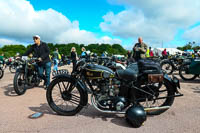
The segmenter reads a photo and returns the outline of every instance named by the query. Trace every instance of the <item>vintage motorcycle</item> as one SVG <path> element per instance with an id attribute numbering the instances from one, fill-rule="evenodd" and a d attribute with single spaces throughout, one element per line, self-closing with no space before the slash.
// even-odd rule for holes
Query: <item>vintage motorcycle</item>
<path id="1" fill-rule="evenodd" d="M 2 79 L 4 75 L 4 67 L 3 69 L 4 65 L 3 67 L 3 63 L 4 62 L 0 61 L 0 79 Z"/>
<path id="2" fill-rule="evenodd" d="M 184 60 L 184 61 L 183 65 L 180 66 L 179 73 L 180 77 L 184 80 L 193 80 L 199 76 L 200 74 L 200 66 L 199 68 L 200 64 L 200 59 L 196 58 L 198 59 L 188 59 Z"/>
<path id="3" fill-rule="evenodd" d="M 21 67 L 23 62 L 19 57 L 18 59 L 14 59 L 9 65 L 9 70 L 11 73 L 15 73 L 17 69 Z"/>
<path id="4" fill-rule="evenodd" d="M 125 70 L 121 69 L 114 72 L 109 68 L 104 66 L 88 63 L 81 59 L 77 64 L 74 72 L 70 74 L 64 74 L 55 76 L 49 86 L 46 93 L 46 97 L 49 105 L 56 113 L 60 115 L 71 116 L 77 114 L 82 108 L 88 104 L 88 94 L 91 94 L 91 103 L 97 111 L 108 113 L 114 113 L 125 114 L 129 107 L 133 105 L 139 105 L 143 106 L 145 111 L 151 115 L 157 115 L 162 113 L 169 109 L 174 102 L 174 98 L 183 95 L 177 90 L 180 88 L 179 81 L 176 77 L 171 78 L 166 75 L 168 74 L 163 74 L 160 68 L 160 65 L 151 61 L 143 61 L 129 65 Z"/>
<path id="5" fill-rule="evenodd" d="M 20 95 L 24 94 L 26 92 L 27 88 L 32 88 L 38 86 L 40 84 L 41 80 L 39 77 L 37 64 L 35 64 L 39 61 L 38 60 L 37 58 L 26 59 L 28 58 L 26 57 L 20 62 L 23 62 L 22 66 L 16 70 L 16 71 L 13 82 L 14 86 L 14 89 L 17 94 Z"/>
<path id="6" fill-rule="evenodd" d="M 167 74 L 171 74 L 175 71 L 179 70 L 180 66 L 183 64 L 184 58 L 179 56 L 175 56 L 169 59 L 167 59 L 161 60 L 160 64 L 163 71 L 164 70 Z"/>

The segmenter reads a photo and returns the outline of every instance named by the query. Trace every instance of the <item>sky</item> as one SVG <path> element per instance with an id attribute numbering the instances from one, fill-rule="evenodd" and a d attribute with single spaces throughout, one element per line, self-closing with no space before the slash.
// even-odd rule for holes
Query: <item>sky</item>
<path id="1" fill-rule="evenodd" d="M 21 44 L 25 45 L 33 43 L 32 36 L 36 34 L 40 35 L 42 40 L 46 42 L 62 44 L 63 43 L 73 43 L 84 44 L 99 43 L 120 44 L 127 49 L 131 49 L 136 42 L 138 37 L 143 37 L 144 42 L 149 46 L 154 47 L 175 47 L 182 46 L 189 42 L 196 42 L 197 46 L 200 42 L 200 0 L 129 0 L 0 0 L 0 45 L 2 46 L 8 44 Z"/>

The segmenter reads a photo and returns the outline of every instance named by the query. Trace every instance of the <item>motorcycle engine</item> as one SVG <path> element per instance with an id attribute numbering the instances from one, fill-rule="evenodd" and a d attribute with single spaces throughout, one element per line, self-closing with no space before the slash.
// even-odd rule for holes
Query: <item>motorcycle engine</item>
<path id="1" fill-rule="evenodd" d="M 97 87 L 96 91 L 97 93 L 96 98 L 96 102 L 99 108 L 105 110 L 122 111 L 124 108 L 126 104 L 126 101 L 124 97 L 119 96 L 120 81 L 116 79 L 111 79 L 107 80 L 103 79 L 95 83 Z"/>

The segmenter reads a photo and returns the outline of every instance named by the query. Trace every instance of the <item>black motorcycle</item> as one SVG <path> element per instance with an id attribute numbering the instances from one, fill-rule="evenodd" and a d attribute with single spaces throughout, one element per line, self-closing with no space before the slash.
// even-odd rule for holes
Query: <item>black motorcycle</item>
<path id="1" fill-rule="evenodd" d="M 175 71 L 179 70 L 181 65 L 183 64 L 184 59 L 176 56 L 169 59 L 167 59 L 161 60 L 160 65 L 163 71 L 164 70 L 167 74 L 171 74 Z"/>
<path id="2" fill-rule="evenodd" d="M 14 59 L 14 61 L 12 61 L 9 65 L 9 70 L 11 73 L 15 73 L 18 68 L 20 68 L 23 62 L 19 57 L 18 59 Z"/>
<path id="3" fill-rule="evenodd" d="M 14 86 L 14 89 L 17 94 L 20 95 L 24 94 L 26 92 L 27 88 L 31 88 L 35 87 L 39 85 L 41 80 L 39 77 L 37 63 L 38 62 L 37 58 L 34 58 L 30 59 L 24 61 L 20 61 L 23 62 L 22 66 L 16 70 L 16 71 L 13 82 Z"/>
<path id="4" fill-rule="evenodd" d="M 49 86 L 46 93 L 47 100 L 50 107 L 57 113 L 61 115 L 70 116 L 77 114 L 82 108 L 88 104 L 88 94 L 91 94 L 91 104 L 99 111 L 107 113 L 116 113 L 125 114 L 127 109 L 131 106 L 136 105 L 143 106 L 145 111 L 149 114 L 156 115 L 160 114 L 166 111 L 174 103 L 174 98 L 178 96 L 183 96 L 179 93 L 178 88 L 180 88 L 179 81 L 176 77 L 172 79 L 165 74 L 163 74 L 160 68 L 160 65 L 151 61 L 142 61 L 129 65 L 125 70 L 121 69 L 114 72 L 109 68 L 101 65 L 87 63 L 83 60 L 80 60 L 77 64 L 74 72 L 70 74 L 63 74 L 55 76 Z"/>
<path id="5" fill-rule="evenodd" d="M 3 63 L 4 65 L 3 61 L 0 61 L 0 79 L 2 79 L 4 75 L 4 69 L 3 66 L 4 68 Z"/>

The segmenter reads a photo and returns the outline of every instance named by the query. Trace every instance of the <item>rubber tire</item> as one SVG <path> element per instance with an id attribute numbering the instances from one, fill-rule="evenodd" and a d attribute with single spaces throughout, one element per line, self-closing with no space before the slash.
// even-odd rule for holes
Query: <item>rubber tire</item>
<path id="1" fill-rule="evenodd" d="M 184 64 L 180 66 L 179 73 L 180 76 L 183 80 L 190 81 L 195 79 L 199 76 L 194 74 L 195 75 L 191 78 L 186 78 L 182 75 L 182 71 L 185 66 L 190 65 L 190 63 L 186 63 L 188 64 Z"/>
<path id="2" fill-rule="evenodd" d="M 166 71 L 162 69 L 163 65 L 165 64 L 169 64 L 172 68 L 172 70 L 168 73 L 165 74 L 172 74 L 174 70 L 173 66 L 172 65 L 169 61 L 165 60 L 167 61 L 163 61 L 162 63 L 162 60 L 160 66 L 163 71 Z"/>
<path id="3" fill-rule="evenodd" d="M 16 71 L 13 82 L 14 85 L 14 89 L 17 94 L 20 95 L 24 94 L 26 91 L 27 89 L 24 85 L 24 88 L 22 92 L 20 90 L 19 92 L 18 86 L 17 79 L 18 81 L 18 76 L 21 76 L 19 75 L 23 73 L 17 72 Z"/>
<path id="4" fill-rule="evenodd" d="M 175 93 L 173 89 L 173 86 L 166 81 L 166 79 L 164 79 L 164 81 L 163 85 L 165 85 L 165 88 L 166 86 L 168 92 L 168 96 L 175 95 Z M 173 104 L 175 97 L 168 97 L 166 100 L 160 107 L 165 106 L 171 106 Z M 159 114 L 163 113 L 169 109 L 163 109 L 161 110 L 154 111 L 148 112 L 147 111 L 147 115 L 161 115 Z"/>
<path id="5" fill-rule="evenodd" d="M 11 73 L 15 73 L 16 72 L 16 67 L 15 69 L 12 69 L 14 66 L 12 64 L 10 67 L 9 65 L 9 70 Z M 14 72 L 13 70 L 14 70 L 15 70 Z"/>
<path id="6" fill-rule="evenodd" d="M 4 75 L 4 69 L 3 71 L 0 67 L 0 79 L 2 79 Z"/>
<path id="7" fill-rule="evenodd" d="M 55 79 L 52 81 L 47 89 L 46 95 L 47 101 L 52 110 L 56 112 L 57 114 L 65 116 L 72 116 L 80 112 L 83 107 L 82 105 L 83 101 L 84 93 L 82 89 L 78 86 L 77 87 L 78 92 L 79 90 L 80 96 L 80 102 L 78 106 L 75 110 L 71 111 L 67 111 L 63 110 L 58 107 L 57 107 L 52 98 L 52 91 L 54 87 L 58 82 L 62 82 L 65 81 L 73 83 L 74 82 L 70 79 L 66 78 L 59 78 Z"/>

